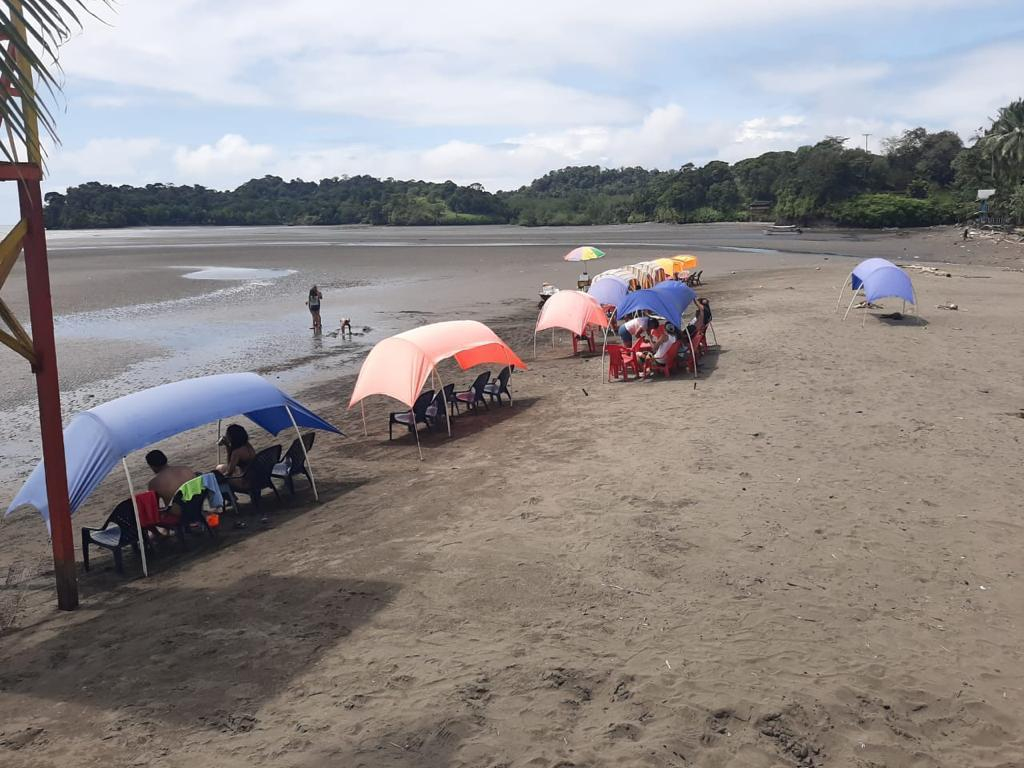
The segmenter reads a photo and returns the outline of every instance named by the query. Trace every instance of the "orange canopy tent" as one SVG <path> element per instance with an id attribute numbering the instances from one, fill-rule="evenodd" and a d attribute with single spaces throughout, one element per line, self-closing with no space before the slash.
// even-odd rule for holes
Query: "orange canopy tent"
<path id="1" fill-rule="evenodd" d="M 538 332 L 551 328 L 562 328 L 570 331 L 578 336 L 583 336 L 589 324 L 607 329 L 609 323 L 606 313 L 596 299 L 581 291 L 560 291 L 546 301 L 540 312 L 535 329 L 534 340 L 534 352 L 536 356 L 536 336 Z"/>
<path id="2" fill-rule="evenodd" d="M 400 401 L 411 408 L 426 382 L 436 371 L 437 363 L 452 356 L 463 370 L 487 363 L 513 365 L 526 370 L 526 366 L 520 359 L 490 328 L 480 322 L 464 320 L 442 322 L 421 326 L 385 339 L 375 345 L 362 365 L 349 405 L 350 409 L 366 397 L 377 394 L 386 395 Z"/>

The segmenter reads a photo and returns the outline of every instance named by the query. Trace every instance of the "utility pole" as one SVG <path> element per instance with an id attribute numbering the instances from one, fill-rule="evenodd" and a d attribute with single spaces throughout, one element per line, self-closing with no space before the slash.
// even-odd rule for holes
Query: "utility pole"
<path id="1" fill-rule="evenodd" d="M 0 99 L 22 98 L 25 125 L 24 138 L 25 162 L 17 162 L 18 145 L 9 126 L 11 162 L 0 162 L 0 180 L 17 183 L 21 219 L 0 242 L 0 287 L 5 282 L 19 256 L 23 251 L 32 332 L 31 337 L 7 305 L 0 298 L 0 320 L 5 328 L 0 328 L 0 342 L 25 358 L 36 378 L 42 444 L 58 606 L 61 610 L 74 610 L 79 602 L 76 562 L 68 492 L 59 389 L 41 188 L 42 166 L 37 114 L 32 107 L 32 81 L 32 69 L 25 57 L 18 54 L 13 41 L 0 36 L 0 42 L 9 61 L 16 62 L 20 75 L 20 93 L 16 84 L 0 77 Z M 27 40 L 21 0 L 6 0 L 8 16 L 21 40 Z"/>
<path id="2" fill-rule="evenodd" d="M 869 139 L 873 134 L 869 133 L 865 133 L 861 135 L 863 135 L 865 140 L 865 151 L 869 151 Z"/>

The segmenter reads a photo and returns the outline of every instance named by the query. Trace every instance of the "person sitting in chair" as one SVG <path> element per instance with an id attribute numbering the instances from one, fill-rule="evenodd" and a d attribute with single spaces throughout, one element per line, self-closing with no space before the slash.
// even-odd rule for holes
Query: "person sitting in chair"
<path id="1" fill-rule="evenodd" d="M 196 474 L 191 468 L 180 465 L 170 465 L 165 454 L 159 450 L 151 450 L 145 457 L 147 463 L 155 475 L 149 482 L 147 487 L 159 497 L 166 507 L 170 507 L 179 488 L 184 484 L 194 478 Z"/>
<path id="2" fill-rule="evenodd" d="M 249 485 L 245 473 L 250 463 L 254 460 L 256 453 L 250 442 L 247 432 L 243 427 L 237 424 L 231 424 L 226 428 L 224 436 L 220 440 L 219 444 L 226 446 L 228 451 L 228 462 L 217 466 L 216 470 L 227 479 L 232 488 L 244 490 Z"/>

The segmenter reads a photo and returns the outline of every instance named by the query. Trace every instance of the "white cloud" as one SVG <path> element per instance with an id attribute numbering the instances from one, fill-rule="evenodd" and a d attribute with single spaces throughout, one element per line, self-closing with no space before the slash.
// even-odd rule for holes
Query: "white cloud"
<path id="1" fill-rule="evenodd" d="M 755 74 L 755 80 L 766 91 L 787 94 L 816 94 L 841 91 L 853 86 L 868 84 L 879 80 L 890 72 L 889 65 L 882 63 L 842 66 L 838 65 L 812 66 L 808 64 L 781 70 L 762 71 Z"/>
<path id="2" fill-rule="evenodd" d="M 68 179 L 67 183 L 78 183 L 94 180 L 101 180 L 107 183 L 119 183 L 136 184 L 151 180 L 147 178 L 169 148 L 162 139 L 155 137 L 139 137 L 135 138 L 103 138 L 93 139 L 76 149 L 50 147 L 47 151 L 47 176 L 55 181 Z M 52 188 L 54 184 L 48 182 L 47 186 Z"/>
<path id="3" fill-rule="evenodd" d="M 622 96 L 599 94 L 582 85 L 560 82 L 559 71 L 577 66 L 596 73 L 621 71 L 656 42 L 799 20 L 803 23 L 844 13 L 957 6 L 956 0 L 779 0 L 770 3 L 724 0 L 711 4 L 689 0 L 639 0 L 627 5 L 576 0 L 533 0 L 487 5 L 485 13 L 478 2 L 452 0 L 439 4 L 390 0 L 353 4 L 328 4 L 320 0 L 291 0 L 284 11 L 279 0 L 225 0 L 197 3 L 192 0 L 164 0 L 159 3 L 123 3 L 109 13 L 109 26 L 93 23 L 63 49 L 62 58 L 67 75 L 116 85 L 154 88 L 220 104 L 282 107 L 436 125 L 515 125 L 542 128 L 586 123 L 623 124 L 637 120 L 643 111 Z M 813 90 L 825 75 L 789 79 L 792 88 Z M 865 77 L 871 68 L 836 68 L 833 77 Z"/>
<path id="4" fill-rule="evenodd" d="M 263 144 L 252 144 L 245 137 L 235 134 L 226 134 L 213 144 L 205 144 L 193 149 L 178 147 L 174 153 L 174 164 L 179 176 L 197 181 L 195 182 L 230 179 L 247 180 L 268 166 L 274 155 L 274 150 L 271 146 Z"/>
<path id="5" fill-rule="evenodd" d="M 993 117 L 999 108 L 1024 95 L 1024 42 L 1014 42 L 983 47 L 929 67 L 923 74 L 927 79 L 927 85 L 897 98 L 891 98 L 891 103 L 885 105 L 906 120 L 915 124 L 926 122 L 952 128 L 967 138 L 980 126 L 987 123 L 987 117 Z"/>

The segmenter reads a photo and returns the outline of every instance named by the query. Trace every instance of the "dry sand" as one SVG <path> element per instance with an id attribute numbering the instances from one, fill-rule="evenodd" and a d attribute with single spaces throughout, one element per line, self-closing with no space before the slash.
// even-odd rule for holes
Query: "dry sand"
<path id="1" fill-rule="evenodd" d="M 319 385 L 302 396 L 349 432 L 349 438 L 319 437 L 313 453 L 323 503 L 305 493 L 274 508 L 272 528 L 224 531 L 223 543 L 161 558 L 151 579 L 118 578 L 102 554 L 82 581 L 83 606 L 72 614 L 55 613 L 36 521 L 6 523 L 0 564 L 8 573 L 0 648 L 0 763 L 7 768 L 55 766 L 523 766 L 1024 766 L 1024 669 L 1021 657 L 1020 439 L 1024 436 L 1023 274 L 983 266 L 951 267 L 951 279 L 915 274 L 924 321 L 893 324 L 857 314 L 844 323 L 831 311 L 850 262 L 831 258 L 812 265 L 723 275 L 708 285 L 720 347 L 707 357 L 700 378 L 604 384 L 598 359 L 572 359 L 566 338 L 512 380 L 516 405 L 456 419 L 454 438 L 426 436 L 422 463 L 409 436 L 387 443 L 385 402 L 369 409 L 370 437 L 361 437 L 358 416 L 342 412 L 352 381 Z M 526 351 L 536 305 L 526 298 L 490 313 L 495 329 Z M 186 435 L 169 446 L 208 463 L 208 435 Z M 76 525 L 98 521 L 104 512 L 97 500 L 76 517 Z M 121 498 L 121 480 L 111 477 L 95 497 Z M 934 309 L 951 300 L 958 312 Z"/>

